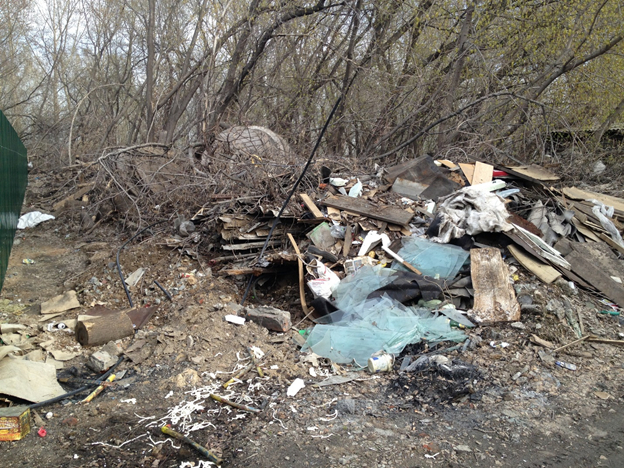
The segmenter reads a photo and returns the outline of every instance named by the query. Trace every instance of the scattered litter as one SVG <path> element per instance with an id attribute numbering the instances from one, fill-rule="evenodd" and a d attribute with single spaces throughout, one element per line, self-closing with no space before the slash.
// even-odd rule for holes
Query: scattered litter
<path id="1" fill-rule="evenodd" d="M 43 213 L 39 211 L 34 211 L 25 214 L 20 217 L 17 224 L 17 229 L 25 229 L 34 227 L 41 223 L 46 221 L 55 219 L 55 217 L 51 215 Z"/>
<path id="2" fill-rule="evenodd" d="M 80 307 L 80 304 L 78 300 L 76 291 L 72 290 L 46 301 L 41 304 L 41 315 L 50 314 L 58 312 L 62 312 L 76 308 Z"/>
<path id="3" fill-rule="evenodd" d="M 564 362 L 560 361 L 556 361 L 555 364 L 561 367 L 572 371 L 576 371 L 577 370 L 577 366 L 574 364 Z"/>
<path id="4" fill-rule="evenodd" d="M 294 397 L 299 391 L 305 387 L 305 383 L 302 379 L 298 378 L 291 383 L 291 384 L 287 390 L 287 396 L 292 397 Z"/>
<path id="5" fill-rule="evenodd" d="M 244 325 L 246 319 L 243 317 L 238 316 L 234 315 L 227 315 L 223 317 L 227 322 L 232 323 L 238 325 Z"/>
<path id="6" fill-rule="evenodd" d="M 0 361 L 0 394 L 11 396 L 35 403 L 43 401 L 65 394 L 63 388 L 58 384 L 56 376 L 56 370 L 54 366 L 49 364 L 12 358 L 9 357 Z"/>

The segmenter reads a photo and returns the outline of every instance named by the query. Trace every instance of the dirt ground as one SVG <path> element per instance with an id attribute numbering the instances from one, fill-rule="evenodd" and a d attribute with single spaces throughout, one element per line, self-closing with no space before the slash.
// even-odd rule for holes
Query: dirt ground
<path id="1" fill-rule="evenodd" d="M 126 276 L 140 267 L 147 268 L 143 278 L 131 292 L 136 305 L 158 305 L 157 314 L 133 337 L 119 341 L 125 351 L 132 346 L 139 352 L 117 368 L 126 374 L 88 405 L 73 397 L 36 411 L 32 433 L 19 442 L 0 442 L 1 466 L 82 467 L 177 467 L 208 466 L 207 459 L 188 445 L 163 435 L 159 429 L 167 423 L 224 459 L 223 466 L 240 467 L 422 467 L 426 466 L 473 467 L 624 467 L 624 364 L 622 347 L 584 342 L 556 353 L 556 359 L 577 365 L 577 371 L 566 370 L 529 339 L 534 334 L 561 347 L 577 338 L 566 320 L 561 298 L 566 296 L 588 330 L 599 336 L 618 339 L 623 330 L 619 318 L 599 314 L 596 302 L 586 294 L 555 285 L 543 285 L 518 266 L 516 289 L 531 299 L 534 307 L 524 309 L 521 324 L 484 327 L 468 332 L 471 346 L 443 353 L 455 343 L 441 343 L 436 349 L 420 345 L 407 348 L 405 355 L 432 352 L 469 365 L 470 372 L 449 376 L 433 369 L 417 373 L 398 373 L 401 356 L 390 373 L 349 372 L 322 360 L 316 362 L 300 352 L 297 329 L 285 334 L 274 333 L 249 322 L 241 326 L 223 321 L 240 300 L 245 282 L 226 279 L 178 251 L 159 245 L 159 239 L 173 227 L 164 225 L 132 242 L 119 256 Z M 128 239 L 108 224 L 83 237 L 62 217 L 18 233 L 0 301 L 0 323 L 22 323 L 30 326 L 32 348 L 53 338 L 60 349 L 81 351 L 79 356 L 63 364 L 58 376 L 93 378 L 94 374 L 85 364 L 90 354 L 101 347 L 81 349 L 70 331 L 48 331 L 39 314 L 41 301 L 75 288 L 84 310 L 99 304 L 118 309 L 129 307 L 114 264 L 118 247 Z M 295 272 L 288 271 L 255 288 L 249 303 L 273 305 L 293 313 L 293 323 L 302 329 L 313 324 L 302 320 Z M 252 370 L 226 390 L 220 385 L 249 362 L 246 347 L 260 348 L 264 378 Z M 255 413 L 235 409 L 210 399 L 211 392 L 261 410 Z M 291 398 L 285 391 L 296 378 L 304 379 L 306 386 Z M 173 294 L 172 302 L 153 284 L 155 279 Z M 323 386 L 331 376 L 341 376 L 349 382 Z M 54 320 L 76 318 L 76 309 Z M 40 426 L 45 424 L 46 438 L 36 435 Z"/>

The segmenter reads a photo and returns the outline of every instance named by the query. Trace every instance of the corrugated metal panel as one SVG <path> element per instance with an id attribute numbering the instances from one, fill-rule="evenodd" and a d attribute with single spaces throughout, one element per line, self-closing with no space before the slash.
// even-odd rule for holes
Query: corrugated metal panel
<path id="1" fill-rule="evenodd" d="M 21 210 L 27 183 L 27 153 L 25 147 L 12 126 L 0 110 L 0 291 L 1 291 L 13 242 L 14 236 Z"/>

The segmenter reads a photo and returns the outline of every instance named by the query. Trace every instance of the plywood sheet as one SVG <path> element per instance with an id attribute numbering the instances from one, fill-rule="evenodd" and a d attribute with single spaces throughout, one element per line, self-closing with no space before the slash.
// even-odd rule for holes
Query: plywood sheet
<path id="1" fill-rule="evenodd" d="M 476 162 L 472 179 L 471 185 L 476 185 L 484 183 L 491 182 L 493 178 L 493 166 L 491 165 L 480 162 Z"/>
<path id="2" fill-rule="evenodd" d="M 520 320 L 520 306 L 516 299 L 515 292 L 509 280 L 509 270 L 503 260 L 499 250 L 494 248 L 471 249 L 471 274 L 473 287 L 475 291 L 472 317 L 481 324 L 515 321 Z"/>
<path id="3" fill-rule="evenodd" d="M 475 169 L 475 165 L 473 164 L 463 163 L 459 163 L 459 165 L 461 169 L 469 183 L 470 184 L 472 185 L 472 181 Z"/>

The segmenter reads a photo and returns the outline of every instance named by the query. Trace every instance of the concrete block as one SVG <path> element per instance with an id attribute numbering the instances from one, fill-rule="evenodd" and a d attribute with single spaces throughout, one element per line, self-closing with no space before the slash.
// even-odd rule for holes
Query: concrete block
<path id="1" fill-rule="evenodd" d="M 285 311 L 268 306 L 261 306 L 259 307 L 246 309 L 246 318 L 270 330 L 280 332 L 286 332 L 292 327 L 290 312 Z"/>

